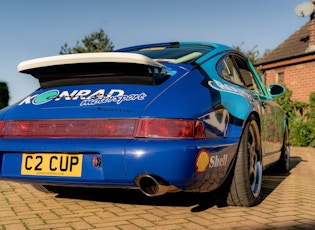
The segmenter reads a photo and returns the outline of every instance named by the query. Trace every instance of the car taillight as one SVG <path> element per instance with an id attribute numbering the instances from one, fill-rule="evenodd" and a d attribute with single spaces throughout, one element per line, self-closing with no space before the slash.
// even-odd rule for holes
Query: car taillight
<path id="1" fill-rule="evenodd" d="M 205 134 L 203 126 L 201 121 L 193 120 L 169 119 L 153 119 L 147 118 L 149 119 L 139 119 L 137 127 L 135 134 L 136 137 L 147 138 L 205 138 Z"/>
<path id="2" fill-rule="evenodd" d="M 4 121 L 0 121 L 0 137 L 3 137 L 3 131 L 4 125 Z"/>
<path id="3" fill-rule="evenodd" d="M 152 119 L 142 118 L 140 119 L 67 119 L 31 120 L 12 120 L 0 121 L 0 137 L 15 138 L 23 137 L 36 138 L 106 138 L 187 138 L 205 138 L 204 128 L 201 121 L 195 120 L 167 119 Z"/>
<path id="4" fill-rule="evenodd" d="M 118 137 L 133 137 L 134 127 L 137 119 L 86 119 L 70 120 L 66 120 L 19 120 L 3 121 L 1 135 L 4 137 L 42 137 L 44 138 L 49 137 L 56 138 L 60 137 L 79 138 L 95 138 Z"/>

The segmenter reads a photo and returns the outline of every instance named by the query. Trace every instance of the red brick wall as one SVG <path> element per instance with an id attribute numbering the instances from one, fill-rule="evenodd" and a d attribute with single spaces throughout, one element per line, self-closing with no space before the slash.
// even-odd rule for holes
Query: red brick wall
<path id="1" fill-rule="evenodd" d="M 295 65 L 269 70 L 265 71 L 266 77 L 266 81 L 267 85 L 271 83 L 279 83 L 283 85 L 289 89 L 293 91 L 291 99 L 295 101 L 300 101 L 302 102 L 309 101 L 311 92 L 315 92 L 315 62 L 306 62 L 308 63 L 303 63 Z M 277 76 L 279 72 L 284 72 L 284 82 L 277 82 Z"/>

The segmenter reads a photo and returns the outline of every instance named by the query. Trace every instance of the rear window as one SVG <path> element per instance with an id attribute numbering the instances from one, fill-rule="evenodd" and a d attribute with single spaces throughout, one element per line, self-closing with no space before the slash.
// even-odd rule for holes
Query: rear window
<path id="1" fill-rule="evenodd" d="M 162 83 L 170 77 L 167 73 L 163 73 L 158 69 L 144 65 L 128 63 L 80 63 L 78 64 L 72 64 L 40 68 L 32 70 L 32 75 L 36 77 L 39 81 L 41 88 L 47 88 L 73 85 L 96 84 L 128 84 L 151 85 L 157 85 Z"/>

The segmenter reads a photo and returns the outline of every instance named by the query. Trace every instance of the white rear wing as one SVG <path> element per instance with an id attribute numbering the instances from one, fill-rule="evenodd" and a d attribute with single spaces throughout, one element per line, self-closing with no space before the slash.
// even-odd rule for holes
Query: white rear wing
<path id="1" fill-rule="evenodd" d="M 122 63 L 139 64 L 154 67 L 161 68 L 165 68 L 165 66 L 154 60 L 143 55 L 134 53 L 118 52 L 100 52 L 98 53 L 84 53 L 76 54 L 60 55 L 56 56 L 46 57 L 25 61 L 20 63 L 17 68 L 19 72 L 26 72 L 24 73 L 33 72 L 30 70 L 46 67 L 50 67 L 55 66 L 76 64 L 87 63 Z"/>

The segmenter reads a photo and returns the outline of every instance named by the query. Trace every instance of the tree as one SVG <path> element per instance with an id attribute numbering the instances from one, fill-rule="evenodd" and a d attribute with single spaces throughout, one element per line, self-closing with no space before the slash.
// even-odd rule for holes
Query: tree
<path id="1" fill-rule="evenodd" d="M 250 49 L 246 51 L 245 51 L 241 48 L 244 44 L 244 42 L 241 43 L 243 44 L 233 47 L 233 48 L 240 52 L 241 52 L 247 56 L 253 64 L 257 62 L 260 58 L 260 54 L 258 50 L 257 49 L 258 45 L 256 45 Z"/>
<path id="2" fill-rule="evenodd" d="M 271 49 L 267 49 L 263 52 L 265 53 L 259 58 L 263 58 L 269 54 L 272 50 Z"/>
<path id="3" fill-rule="evenodd" d="M 233 48 L 240 52 L 241 52 L 247 56 L 251 61 L 254 64 L 260 59 L 264 57 L 272 51 L 270 49 L 266 49 L 263 54 L 264 55 L 260 55 L 259 49 L 258 51 L 257 49 L 258 45 L 256 45 L 250 49 L 248 50 L 244 50 L 241 48 L 244 44 L 244 42 L 242 42 L 241 45 L 235 46 L 233 46 Z"/>
<path id="4" fill-rule="evenodd" d="M 66 42 L 61 48 L 60 53 L 61 54 L 73 54 L 77 53 L 98 52 L 108 52 L 113 50 L 114 46 L 112 42 L 110 40 L 107 34 L 105 34 L 104 30 L 100 28 L 99 32 L 94 32 L 89 35 L 84 37 L 85 38 L 81 40 L 81 42 L 77 41 L 77 43 L 75 47 L 70 48 Z"/>
<path id="5" fill-rule="evenodd" d="M 4 107 L 8 106 L 9 98 L 9 93 L 7 85 L 5 82 L 0 82 L 0 109 L 4 108 Z"/>

